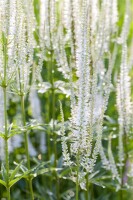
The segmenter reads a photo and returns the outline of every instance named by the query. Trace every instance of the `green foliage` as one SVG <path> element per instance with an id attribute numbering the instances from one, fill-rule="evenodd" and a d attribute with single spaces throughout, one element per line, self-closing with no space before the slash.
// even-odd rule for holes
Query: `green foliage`
<path id="1" fill-rule="evenodd" d="M 17 7 L 18 11 L 16 16 L 17 26 L 13 34 L 11 22 L 12 17 L 7 15 L 0 10 L 0 96 L 1 100 L 0 107 L 0 148 L 1 152 L 0 159 L 0 199 L 15 200 L 21 199 L 34 200 L 116 200 L 132 200 L 133 191 L 133 169 L 133 117 L 132 105 L 133 99 L 133 23 L 131 19 L 133 18 L 133 0 L 118 0 L 118 13 L 117 30 L 113 27 L 108 34 L 110 40 L 105 45 L 109 46 L 107 52 L 102 49 L 95 48 L 95 52 L 90 52 L 93 48 L 98 32 L 101 28 L 98 23 L 96 32 L 89 41 L 91 29 L 85 20 L 90 23 L 91 19 L 86 18 L 88 12 L 84 5 L 85 1 L 81 0 L 79 11 L 75 3 L 79 0 L 56 0 L 58 1 L 50 0 L 46 1 L 38 0 L 31 1 L 11 0 L 10 4 L 7 0 L 7 9 L 8 7 L 8 2 L 13 10 L 12 2 L 17 2 Z M 101 107 L 101 114 L 84 126 L 84 122 L 87 118 L 87 108 L 91 109 L 90 116 L 93 112 L 95 107 L 96 93 L 101 94 L 97 97 L 99 103 L 102 95 L 106 105 L 98 104 L 96 112 Z M 129 15 L 129 26 L 125 25 L 129 30 L 127 34 L 124 38 L 124 44 L 127 44 L 127 53 L 121 40 L 124 25 L 125 21 L 125 13 Z M 78 53 L 76 51 L 82 37 L 82 57 L 83 61 L 80 63 L 77 58 Z M 79 19 L 82 19 L 81 23 L 84 34 L 79 37 L 75 27 Z M 104 66 L 100 72 L 100 61 L 98 64 L 99 69 L 93 66 L 97 61 L 93 57 L 97 56 Z M 73 133 L 76 132 L 82 133 L 87 132 L 88 134 L 77 139 Z M 91 170 L 87 171 L 83 164 L 83 158 L 86 159 Z M 87 86 L 91 97 L 87 102 L 86 98 L 86 90 Z M 126 71 L 122 65 L 124 62 L 124 56 L 127 56 Z M 10 25 L 11 29 L 9 34 L 3 23 Z M 86 139 L 88 145 L 80 147 L 83 139 Z M 78 112 L 80 108 L 80 101 L 82 109 L 80 117 L 78 118 Z M 99 0 L 99 7 L 102 8 L 102 3 L 107 1 Z M 73 147 L 74 144 L 79 145 L 78 151 L 73 152 L 77 146 Z M 79 12 L 79 17 L 76 21 L 74 14 Z M 102 16 L 98 22 L 100 23 L 104 17 L 102 14 L 103 10 L 100 10 Z M 80 70 L 77 66 L 78 62 L 82 65 Z M 119 86 L 124 76 L 124 84 Z M 129 89 L 131 94 L 129 101 L 128 94 Z M 75 125 L 72 119 L 78 119 Z M 131 106 L 128 111 L 128 101 Z M 120 114 L 123 108 L 124 115 Z M 80 87 L 82 95 L 80 100 Z M 125 100 L 122 96 L 124 90 Z M 77 73 L 83 73 L 83 77 Z M 45 4 L 44 9 L 41 2 Z M 83 81 L 85 85 L 81 87 L 82 83 Z M 91 149 L 88 160 L 89 149 Z M 90 74 L 87 77 L 88 69 Z M 69 1 L 71 9 L 69 10 Z M 122 116 L 122 122 L 119 121 Z M 102 147 L 102 153 L 99 152 Z M 12 51 L 8 52 L 11 47 Z M 88 102 L 89 106 L 85 106 Z M 80 125 L 76 125 L 81 121 Z"/>

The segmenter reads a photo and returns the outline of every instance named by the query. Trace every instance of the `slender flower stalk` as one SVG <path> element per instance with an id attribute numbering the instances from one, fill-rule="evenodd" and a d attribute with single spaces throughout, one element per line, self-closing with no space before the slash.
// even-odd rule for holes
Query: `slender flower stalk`
<path id="1" fill-rule="evenodd" d="M 79 154 L 78 152 L 77 158 L 76 165 L 77 163 L 76 174 L 76 200 L 79 200 L 79 166 L 80 168 L 79 161 Z"/>
<path id="2" fill-rule="evenodd" d="M 1 80 L 0 84 L 3 89 L 4 107 L 4 131 L 5 135 L 4 139 L 5 144 L 4 145 L 5 159 L 6 177 L 6 183 L 7 195 L 7 199 L 10 200 L 10 195 L 9 176 L 9 155 L 8 136 L 8 126 L 7 107 L 7 88 L 10 81 L 11 76 L 12 77 L 11 72 L 9 75 L 7 72 L 9 68 L 10 60 L 8 56 L 9 54 L 9 48 L 10 48 L 8 43 L 9 41 L 9 33 L 11 37 L 13 34 L 13 24 L 11 27 L 9 24 L 11 24 L 10 23 L 12 19 L 9 18 L 10 14 L 10 12 L 15 5 L 16 4 L 11 5 L 8 1 L 3 2 L 2 0 L 0 3 L 0 74 Z M 10 17 L 14 18 L 15 14 Z M 9 27 L 8 29 L 8 25 L 9 25 Z"/>
<path id="3" fill-rule="evenodd" d="M 7 112 L 7 87 L 10 89 L 13 82 L 16 81 L 17 85 L 13 86 L 12 87 L 13 92 L 17 92 L 21 97 L 22 114 L 23 120 L 23 125 L 26 125 L 24 110 L 24 95 L 28 92 L 29 88 L 28 86 L 29 84 L 30 66 L 33 61 L 33 53 L 34 39 L 33 35 L 34 23 L 34 16 L 33 12 L 32 1 L 11 0 L 11 1 L 7 0 L 3 1 L 0 1 L 0 42 L 1 40 L 0 47 L 0 68 L 1 86 L 3 87 L 4 97 L 4 101 L 5 135 L 5 155 L 7 175 L 7 185 L 8 199 L 10 199 L 9 178 L 9 160 L 8 139 L 8 135 Z M 27 161 L 27 166 L 30 171 L 30 162 L 28 144 L 28 140 L 26 132 L 25 134 L 26 153 Z M 29 180 L 30 188 L 31 198 L 34 199 L 33 194 L 31 179 Z"/>
<path id="4" fill-rule="evenodd" d="M 127 45 L 127 41 L 129 26 L 129 17 L 127 13 L 126 13 L 121 36 L 122 54 L 120 70 L 120 76 L 118 80 L 117 87 L 117 106 L 119 117 L 119 159 L 121 178 L 121 188 L 125 185 L 126 185 L 128 180 L 125 179 L 127 179 L 125 173 L 127 169 L 126 168 L 126 163 L 129 162 L 128 147 L 128 136 L 130 135 L 130 131 L 132 122 L 131 117 L 132 119 L 132 110 L 131 91 L 131 86 L 129 72 L 130 68 L 128 64 L 128 58 Z"/>
<path id="5" fill-rule="evenodd" d="M 26 131 L 24 134 L 25 147 L 27 162 L 27 167 L 30 172 L 31 167 L 30 166 L 30 160 L 29 151 L 28 136 Z M 23 122 L 23 126 L 26 126 L 25 111 L 24 96 L 25 95 L 21 94 L 21 109 Z M 34 200 L 34 195 L 32 185 L 32 179 L 30 176 L 28 182 L 29 180 L 29 187 L 30 191 L 31 199 Z"/>
<path id="6" fill-rule="evenodd" d="M 8 126 L 7 111 L 7 74 L 6 76 L 7 70 L 7 42 L 6 37 L 3 42 L 4 42 L 4 76 L 3 83 L 2 88 L 3 86 L 4 100 L 4 118 L 5 134 L 5 160 L 6 168 L 7 178 L 6 182 L 7 194 L 7 199 L 10 200 L 10 194 L 9 179 L 9 155 L 8 140 Z"/>
<path id="7" fill-rule="evenodd" d="M 49 58 L 48 63 L 49 61 L 48 68 L 48 80 L 50 83 L 51 87 L 51 91 L 48 91 L 49 99 L 49 106 L 48 104 L 49 109 L 48 111 L 52 110 L 52 134 L 48 131 L 48 157 L 50 160 L 51 152 L 50 140 L 52 135 L 53 139 L 53 143 L 54 141 L 53 147 L 54 145 L 54 166 L 56 169 L 57 165 L 57 136 L 55 132 L 55 92 L 54 79 L 55 63 L 54 54 L 56 47 L 56 28 L 57 30 L 56 24 L 57 26 L 56 19 L 56 9 L 55 11 L 56 5 L 56 1 L 54 0 L 45 0 L 47 1 L 41 0 L 40 15 L 40 25 L 39 30 L 40 50 L 41 50 L 40 54 L 39 63 L 41 69 L 42 67 L 42 62 L 44 58 L 45 53 L 47 53 L 49 54 Z M 57 172 L 55 172 L 56 180 L 57 180 L 56 189 L 57 199 L 60 199 L 59 194 L 59 181 Z M 52 101 L 51 110 L 50 107 L 50 95 L 51 93 Z M 44 15 L 44 11 L 45 9 L 45 13 Z"/>
<path id="8" fill-rule="evenodd" d="M 129 14 L 129 1 L 126 1 L 126 9 L 122 31 L 120 36 L 117 40 L 117 45 L 120 44 L 122 48 L 121 55 L 121 60 L 119 78 L 118 76 L 117 84 L 116 95 L 118 115 L 119 115 L 118 122 L 119 126 L 118 143 L 118 154 L 119 162 L 117 165 L 114 157 L 113 152 L 111 148 L 111 140 L 112 136 L 110 136 L 109 140 L 108 151 L 108 155 L 109 161 L 107 158 L 102 148 L 101 149 L 101 154 L 103 165 L 105 164 L 105 169 L 107 169 L 107 165 L 109 166 L 108 169 L 111 170 L 113 179 L 115 178 L 117 181 L 117 190 L 120 190 L 120 198 L 121 200 L 124 198 L 123 195 L 123 186 L 128 188 L 132 185 L 129 186 L 129 179 L 128 172 L 129 174 L 130 157 L 130 153 L 128 147 L 128 146 L 130 139 L 130 134 L 132 126 L 132 110 L 131 89 L 131 82 L 129 74 L 130 68 L 130 62 L 128 62 L 128 49 L 127 42 L 129 30 L 130 21 Z"/>
<path id="9" fill-rule="evenodd" d="M 33 35 L 34 25 L 34 16 L 33 12 L 32 3 L 33 2 L 29 1 L 25 4 L 24 5 L 21 1 L 18 5 L 18 7 L 17 11 L 19 12 L 18 15 L 17 23 L 19 28 L 18 31 L 18 41 L 17 39 L 18 44 L 16 58 L 17 63 L 16 79 L 18 86 L 16 90 L 20 97 L 21 101 L 21 105 L 22 121 L 23 126 L 26 126 L 25 109 L 25 105 L 24 100 L 26 95 L 29 91 L 30 87 L 29 85 L 29 81 L 31 70 L 31 65 L 33 65 L 33 57 L 34 39 Z M 29 147 L 27 131 L 25 131 L 24 134 L 25 148 L 27 163 L 27 167 L 29 171 L 31 170 L 30 163 Z M 29 174 L 29 179 L 28 179 L 31 198 L 33 200 L 34 200 L 34 195 L 32 185 L 32 176 L 31 178 Z"/>
<path id="10" fill-rule="evenodd" d="M 89 198 L 89 192 L 90 192 L 88 184 L 89 184 L 88 176 L 88 172 L 86 175 L 86 187 L 85 196 L 86 200 L 90 199 Z"/>

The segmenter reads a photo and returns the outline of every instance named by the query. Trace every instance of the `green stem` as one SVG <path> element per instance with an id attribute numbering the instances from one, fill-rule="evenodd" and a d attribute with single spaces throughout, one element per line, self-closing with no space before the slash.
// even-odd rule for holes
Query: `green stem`
<path id="1" fill-rule="evenodd" d="M 126 172 L 126 164 L 128 160 L 128 141 L 126 129 L 124 128 L 123 142 L 124 146 L 125 157 L 124 158 L 124 167 L 123 165 L 120 169 L 121 179 L 121 185 L 120 196 L 120 200 L 123 200 L 123 186 L 124 182 L 123 184 L 124 173 Z"/>
<path id="2" fill-rule="evenodd" d="M 52 111 L 53 125 L 53 135 L 54 139 L 53 137 L 54 141 L 54 151 L 55 157 L 54 162 L 54 166 L 57 167 L 57 141 L 56 143 L 57 139 L 57 136 L 55 132 L 54 133 L 55 129 L 55 96 L 54 89 L 52 89 Z"/>
<path id="3" fill-rule="evenodd" d="M 30 169 L 30 159 L 29 152 L 28 143 L 28 139 L 27 132 L 24 132 L 25 147 L 26 156 L 27 160 L 27 167 L 29 171 Z M 25 111 L 24 96 L 24 94 L 21 94 L 21 108 L 22 114 L 23 126 L 26 126 Z M 29 187 L 30 191 L 31 199 L 34 200 L 34 195 L 32 185 L 32 180 L 29 176 Z"/>
<path id="4" fill-rule="evenodd" d="M 5 37 L 4 39 L 4 47 L 3 45 L 4 49 L 4 79 L 3 86 L 4 102 L 4 117 L 5 133 L 5 159 L 6 168 L 7 178 L 6 182 L 7 188 L 7 196 L 8 200 L 10 200 L 10 195 L 9 180 L 9 156 L 8 141 L 8 131 L 7 116 L 7 72 L 6 74 L 7 70 L 7 41 Z"/>
<path id="5" fill-rule="evenodd" d="M 78 180 L 78 174 L 77 172 L 76 185 L 76 200 L 80 200 L 78 198 L 79 189 Z"/>
<path id="6" fill-rule="evenodd" d="M 85 197 L 86 195 L 86 200 L 89 200 L 89 195 L 88 186 L 89 188 L 88 183 L 88 172 L 86 175 L 86 190 L 85 195 L 86 193 Z"/>
<path id="7" fill-rule="evenodd" d="M 10 197 L 10 188 L 8 186 L 7 191 L 7 196 L 8 200 L 12 199 Z"/>
<path id="8" fill-rule="evenodd" d="M 53 52 L 51 49 L 51 62 L 50 60 L 51 66 L 51 78 L 52 92 L 52 116 L 53 122 L 52 127 L 53 125 L 53 129 L 52 133 L 54 138 L 53 137 L 54 141 L 54 155 L 55 153 L 54 165 L 56 168 L 57 162 L 56 164 L 57 160 L 57 150 L 56 146 L 57 144 L 56 143 L 57 137 L 55 133 L 54 134 L 55 128 L 55 97 L 54 82 L 54 73 L 53 58 Z"/>
<path id="9" fill-rule="evenodd" d="M 54 163 L 54 167 L 57 168 L 57 136 L 55 132 L 55 96 L 54 81 L 54 69 L 53 56 L 53 52 L 51 49 L 51 77 L 52 93 L 52 112 L 53 126 L 52 124 L 53 128 L 52 135 L 53 135 L 54 145 L 54 156 L 55 154 Z M 58 200 L 60 199 L 59 190 L 59 180 L 57 172 L 55 172 L 55 176 L 57 181 L 56 186 L 56 192 L 57 198 Z"/>
<path id="10" fill-rule="evenodd" d="M 53 125 L 53 129 L 52 133 L 54 142 L 54 156 L 55 154 L 54 162 L 54 166 L 56 169 L 57 165 L 57 136 L 55 132 L 54 133 L 55 129 L 55 97 L 54 82 L 54 69 L 53 54 L 54 54 L 52 41 L 51 28 L 50 30 L 51 26 L 51 22 L 50 18 L 51 10 L 51 0 L 49 0 L 48 8 L 49 18 L 48 16 L 49 20 L 49 25 L 50 41 L 50 45 L 51 59 L 50 64 L 51 64 L 50 68 L 51 74 L 50 73 L 51 77 L 52 93 L 52 113 Z M 59 189 L 59 181 L 57 172 L 55 170 L 55 176 L 57 181 L 56 188 L 56 195 L 58 200 L 60 200 Z"/>
<path id="11" fill-rule="evenodd" d="M 120 200 L 123 200 L 123 192 L 124 191 L 120 190 Z"/>
<path id="12" fill-rule="evenodd" d="M 77 160 L 77 170 L 76 168 L 77 172 L 76 177 L 77 175 L 76 180 L 76 200 L 79 200 L 79 153 L 78 151 Z"/>
<path id="13" fill-rule="evenodd" d="M 50 16 L 51 10 L 50 12 L 50 7 L 51 3 L 50 5 L 50 0 L 48 2 L 48 18 L 49 28 L 50 38 L 51 38 L 50 23 Z M 51 151 L 50 142 L 51 144 L 50 138 L 51 140 L 50 132 L 48 132 L 48 148 L 49 160 L 51 155 Z M 52 57 L 51 59 L 48 66 L 48 81 L 51 82 L 50 75 L 51 77 L 51 69 Z M 49 115 L 50 111 L 50 92 L 48 92 L 48 124 L 50 120 L 50 113 Z M 52 48 L 51 39 L 50 40 L 50 44 L 52 50 Z"/>
<path id="14" fill-rule="evenodd" d="M 54 89 L 53 87 L 52 89 L 52 108 L 53 118 L 52 116 L 53 120 L 53 135 L 54 139 L 53 137 L 54 141 L 54 156 L 55 154 L 54 163 L 54 167 L 57 168 L 57 158 L 58 160 L 57 155 L 57 136 L 55 132 L 54 133 L 55 129 L 55 94 Z M 56 181 L 57 179 L 56 187 L 56 191 L 57 199 L 60 200 L 60 196 L 59 191 L 60 190 L 59 183 L 58 173 L 59 172 L 55 171 Z M 52 86 L 54 87 L 54 85 Z"/>
<path id="15" fill-rule="evenodd" d="M 52 78 L 51 76 L 52 80 L 52 111 L 53 125 L 53 132 L 54 146 L 54 156 L 55 154 L 54 163 L 54 167 L 57 168 L 57 136 L 55 132 L 54 133 L 55 129 L 55 96 L 54 85 L 53 70 L 52 71 Z M 56 180 L 57 180 L 56 187 L 57 198 L 58 200 L 60 199 L 59 190 L 59 181 L 57 172 L 55 172 Z"/>
<path id="16" fill-rule="evenodd" d="M 91 184 L 91 198 L 89 199 L 93 200 L 94 199 L 94 195 L 93 184 Z"/>
<path id="17" fill-rule="evenodd" d="M 123 184 L 123 167 L 120 167 L 120 171 L 121 179 L 121 189 L 119 193 L 120 197 L 119 199 L 122 200 L 123 198 L 123 194 L 122 190 Z"/>
<path id="18" fill-rule="evenodd" d="M 47 139 L 48 147 L 48 160 L 50 160 L 51 153 L 50 140 L 51 137 L 49 127 L 48 128 L 48 135 Z M 48 90 L 48 107 L 47 114 L 47 118 L 48 122 L 47 120 L 48 124 L 50 121 L 50 93 Z M 49 61 L 48 66 L 48 82 L 50 82 L 51 67 L 51 63 Z"/>
<path id="19" fill-rule="evenodd" d="M 8 135 L 7 120 L 7 102 L 6 104 L 7 100 L 7 94 L 6 87 L 3 88 L 4 96 L 4 117 L 5 131 L 5 158 L 6 168 L 7 178 L 6 182 L 7 188 L 7 196 L 8 200 L 10 200 L 10 195 L 9 180 L 9 157 L 8 142 Z"/>

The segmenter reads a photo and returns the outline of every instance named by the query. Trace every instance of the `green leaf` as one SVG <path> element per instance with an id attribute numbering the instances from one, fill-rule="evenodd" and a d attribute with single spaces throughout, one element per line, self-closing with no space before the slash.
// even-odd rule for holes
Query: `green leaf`
<path id="1" fill-rule="evenodd" d="M 13 123 L 9 125 L 8 129 L 8 133 L 9 135 L 11 131 L 13 126 Z"/>
<path id="2" fill-rule="evenodd" d="M 72 171 L 76 170 L 76 167 L 72 166 L 71 168 L 67 167 L 63 169 L 64 170 L 60 173 L 60 177 L 63 177 L 67 175 L 70 175 L 71 171 L 74 170 Z"/>
<path id="3" fill-rule="evenodd" d="M 10 179 L 10 181 L 14 179 L 14 178 L 17 174 L 20 169 L 23 162 L 23 161 L 19 164 L 18 164 L 11 174 Z"/>
<path id="4" fill-rule="evenodd" d="M 11 129 L 9 136 L 8 134 L 8 138 L 11 138 L 16 135 L 23 134 L 24 131 L 25 133 L 26 129 L 25 127 L 18 128 L 20 127 L 13 127 L 12 131 Z"/>
<path id="5" fill-rule="evenodd" d="M 7 181 L 7 172 L 5 168 L 3 163 L 2 162 L 1 171 L 2 177 L 5 182 Z"/>
<path id="6" fill-rule="evenodd" d="M 31 173 L 32 172 L 36 173 L 39 169 L 44 168 L 45 165 L 50 163 L 49 162 L 48 160 L 47 162 L 43 162 L 39 163 L 34 167 L 31 169 Z"/>
<path id="7" fill-rule="evenodd" d="M 40 175 L 46 173 L 50 171 L 49 168 L 44 168 L 46 169 L 41 169 L 37 171 L 37 172 L 33 174 L 34 178 L 38 175 Z"/>
<path id="8" fill-rule="evenodd" d="M 0 179 L 0 184 L 1 184 L 6 187 L 6 182 Z"/>
<path id="9" fill-rule="evenodd" d="M 20 168 L 22 171 L 24 173 L 28 171 L 28 167 L 27 169 L 24 165 L 21 164 Z"/>
<path id="10" fill-rule="evenodd" d="M 14 179 L 9 182 L 9 187 L 11 187 L 16 183 L 23 178 L 26 178 L 27 176 L 28 173 L 29 175 L 29 171 L 26 172 Z"/>
<path id="11" fill-rule="evenodd" d="M 5 135 L 2 133 L 0 133 L 0 138 L 1 138 L 5 139 Z"/>
<path id="12" fill-rule="evenodd" d="M 27 132 L 27 134 L 31 132 L 28 131 L 35 130 L 46 130 L 41 126 L 43 125 L 34 121 L 31 121 L 29 124 L 28 122 L 26 126 L 17 127 L 19 126 L 12 126 L 10 130 L 10 135 L 9 133 L 8 138 L 11 138 L 16 135 L 23 134 L 25 132 Z"/>

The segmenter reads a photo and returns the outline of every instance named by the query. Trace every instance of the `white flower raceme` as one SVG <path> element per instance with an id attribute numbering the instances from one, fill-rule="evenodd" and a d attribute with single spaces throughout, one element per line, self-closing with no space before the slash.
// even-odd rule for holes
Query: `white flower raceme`
<path id="1" fill-rule="evenodd" d="M 133 53 L 133 38 L 132 40 L 130 49 L 130 53 L 129 57 L 130 55 L 129 60 L 129 68 L 131 69 L 133 66 L 133 55 L 132 57 Z"/>
<path id="2" fill-rule="evenodd" d="M 39 55 L 39 68 L 41 72 L 43 61 L 46 59 L 48 53 L 50 58 L 51 55 L 53 60 L 54 58 L 57 62 L 58 70 L 62 72 L 66 79 L 67 77 L 68 79 L 68 74 L 70 70 L 69 71 L 67 56 L 65 49 L 68 44 L 71 46 L 71 18 L 71 2 L 69 1 L 63 1 L 57 2 L 54 0 L 49 1 L 47 0 L 41 0 L 40 9 L 40 14 L 39 35 L 39 47 L 40 51 L 38 55 Z M 65 30 L 66 34 L 63 34 Z M 62 9 L 63 6 L 63 11 Z"/>
<path id="3" fill-rule="evenodd" d="M 111 16 L 111 28 L 113 32 L 117 30 L 116 24 L 118 21 L 118 4 L 117 0 L 114 0 L 110 3 L 112 3 Z"/>
<path id="4" fill-rule="evenodd" d="M 4 1 L 0 1 L 0 55 L 0 71 L 1 83 L 4 76 L 4 69 L 3 65 L 6 65 L 6 71 L 7 71 L 6 75 L 7 83 L 11 80 L 17 75 L 18 84 L 18 86 L 20 82 L 22 87 L 25 92 L 28 89 L 29 81 L 30 66 L 33 62 L 33 50 L 34 44 L 35 44 L 33 35 L 34 23 L 34 16 L 33 11 L 32 2 L 33 1 L 29 0 L 26 4 L 25 1 L 17 0 L 12 0 L 10 1 L 6 0 Z"/>
<path id="5" fill-rule="evenodd" d="M 1 82 L 2 82 L 4 75 L 4 67 L 2 66 L 6 65 L 6 70 L 8 71 L 7 76 L 8 81 L 13 75 L 15 71 L 15 64 L 14 59 L 15 55 L 15 51 L 16 29 L 16 6 L 17 6 L 16 0 L 12 0 L 10 1 L 6 0 L 4 1 L 0 1 L 0 72 Z"/>
<path id="6" fill-rule="evenodd" d="M 18 36 L 16 42 L 16 60 L 17 72 L 17 76 L 18 88 L 20 88 L 21 92 L 27 92 L 29 88 L 29 77 L 31 69 L 30 68 L 32 64 L 33 66 L 33 59 L 34 43 L 35 45 L 33 33 L 34 29 L 34 17 L 33 10 L 32 1 L 27 1 L 29 2 L 25 4 L 25 2 L 20 0 L 17 5 L 17 18 L 16 22 L 17 24 L 17 28 L 16 35 Z"/>
<path id="7" fill-rule="evenodd" d="M 131 92 L 131 86 L 129 72 L 130 69 L 128 61 L 127 42 L 128 33 L 129 27 L 128 15 L 126 13 L 122 32 L 121 36 L 122 40 L 122 54 L 120 70 L 120 76 L 118 80 L 117 87 L 117 106 L 119 117 L 118 121 L 119 123 L 119 160 L 121 168 L 124 165 L 125 159 L 124 145 L 126 145 L 127 145 L 127 139 L 126 138 L 130 135 L 130 131 L 132 122 L 132 111 Z M 124 141 L 124 137 L 126 140 L 126 141 Z"/>
<path id="8" fill-rule="evenodd" d="M 9 87 L 11 82 L 15 82 L 15 91 L 20 92 L 27 92 L 29 88 L 29 82 L 30 68 L 33 62 L 33 57 L 34 43 L 35 45 L 33 34 L 35 24 L 34 23 L 34 12 L 32 2 L 32 0 L 25 1 L 19 0 L 2 0 L 0 3 L 0 84 L 3 88 L 8 86 Z M 9 152 L 13 151 L 16 147 L 20 146 L 21 140 L 22 142 L 22 137 L 17 135 L 10 139 L 8 143 L 9 148 Z M 2 121 L 4 120 L 4 109 L 1 108 L 1 115 L 3 115 L 1 118 L 1 127 L 2 127 L 1 131 L 3 132 L 3 125 Z M 8 102 L 4 102 L 4 96 L 5 95 L 1 94 L 1 105 L 3 108 L 3 102 L 6 103 Z M 3 147 L 3 141 L 0 146 Z"/>
<path id="9" fill-rule="evenodd" d="M 68 62 L 66 53 L 65 49 L 66 41 L 65 42 L 63 32 L 63 28 L 61 25 L 58 30 L 58 48 L 55 49 L 55 52 L 56 60 L 58 67 L 58 71 L 61 71 L 65 78 L 67 78 L 70 76 L 68 75 L 70 71 Z"/>
<path id="10" fill-rule="evenodd" d="M 119 117 L 118 120 L 119 127 L 118 142 L 118 156 L 119 160 L 118 167 L 115 161 L 112 150 L 111 149 L 111 136 L 109 139 L 108 156 L 109 160 L 107 158 L 102 147 L 100 152 L 103 164 L 105 168 L 110 170 L 111 170 L 113 178 L 115 178 L 118 182 L 117 189 L 119 189 L 124 186 L 122 185 L 126 183 L 128 185 L 124 185 L 125 186 L 129 187 L 127 179 L 125 183 L 124 179 L 125 172 L 127 177 L 126 167 L 126 163 L 129 162 L 130 153 L 128 151 L 128 143 L 130 139 L 130 134 L 132 126 L 132 111 L 131 90 L 131 82 L 129 74 L 130 68 L 130 63 L 128 60 L 128 50 L 127 43 L 129 28 L 129 21 L 128 10 L 126 10 L 125 17 L 122 30 L 121 35 L 118 40 L 118 44 L 121 44 L 122 48 L 121 54 L 121 58 L 120 73 L 117 82 L 116 94 L 117 98 L 116 97 L 117 103 L 117 108 Z M 107 168 L 107 164 L 109 167 Z"/>
<path id="11" fill-rule="evenodd" d="M 51 49 L 49 50 L 56 48 L 56 35 L 57 25 L 56 12 L 57 12 L 55 8 L 56 8 L 56 1 L 54 0 L 41 0 L 40 3 L 40 18 L 39 31 L 40 47 L 42 48 L 46 47 L 46 49 Z"/>
<path id="12" fill-rule="evenodd" d="M 101 147 L 101 143 L 103 128 L 103 120 L 105 111 L 107 107 L 110 92 L 111 84 L 111 75 L 114 63 L 111 60 L 112 57 L 109 52 L 110 46 L 110 38 L 113 32 L 111 31 L 116 24 L 116 10 L 114 13 L 114 21 L 112 26 L 110 27 L 112 17 L 110 13 L 111 11 L 111 1 L 101 1 L 101 7 L 98 1 L 84 0 L 82 1 L 74 0 L 72 12 L 73 12 L 74 27 L 74 35 L 75 39 L 74 42 L 76 53 L 76 60 L 73 66 L 73 60 L 71 64 L 76 71 L 77 81 L 73 82 L 73 77 L 72 73 L 70 78 L 71 92 L 71 114 L 70 123 L 71 125 L 70 134 L 67 139 L 63 133 L 62 137 L 63 155 L 65 160 L 65 164 L 69 163 L 69 164 L 78 166 L 77 159 L 80 164 L 81 171 L 85 171 L 84 177 L 86 173 L 92 173 L 94 169 L 96 163 L 97 157 L 100 151 Z M 107 70 L 104 64 L 104 55 L 106 52 L 108 54 L 109 64 Z M 104 152 L 102 152 L 104 162 L 109 163 L 104 154 Z M 74 7 L 74 2 L 76 7 L 81 9 L 76 10 L 80 13 L 76 16 L 76 11 Z M 70 154 L 67 147 L 66 147 L 68 141 L 70 144 Z M 114 3 L 115 8 L 117 11 L 117 4 Z M 72 86 L 75 84 L 77 85 L 76 89 Z M 79 19 L 77 23 L 76 17 Z"/>
<path id="13" fill-rule="evenodd" d="M 46 45 L 46 48 L 49 48 L 50 46 L 50 34 L 49 19 L 49 15 L 50 17 L 49 11 L 50 7 L 49 6 L 49 1 L 47 0 L 41 0 L 40 3 L 40 24 L 39 28 L 40 42 L 41 48 L 44 48 Z"/>

